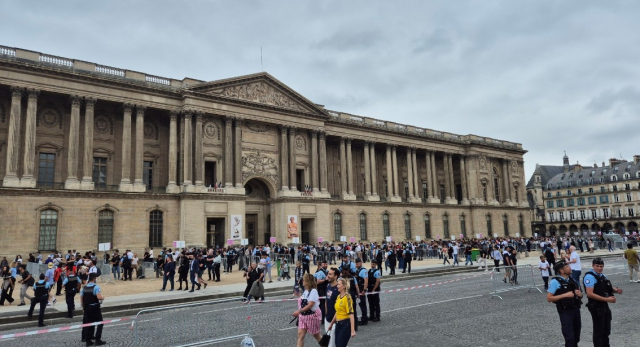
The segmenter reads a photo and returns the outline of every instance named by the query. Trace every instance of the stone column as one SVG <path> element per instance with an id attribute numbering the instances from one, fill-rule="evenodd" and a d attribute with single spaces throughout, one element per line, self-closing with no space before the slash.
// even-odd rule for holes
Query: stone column
<path id="1" fill-rule="evenodd" d="M 431 174 L 431 152 L 427 150 L 425 155 L 425 159 L 426 173 L 428 194 L 427 202 L 431 203 L 431 200 L 433 196 L 433 192 L 432 185 L 433 184 Z"/>
<path id="2" fill-rule="evenodd" d="M 451 153 L 448 157 L 449 173 L 450 184 L 450 188 L 451 204 L 456 204 L 458 203 L 457 198 L 455 192 L 455 183 L 453 165 L 453 156 Z"/>
<path id="3" fill-rule="evenodd" d="M 437 173 L 435 156 L 435 152 L 431 152 L 430 154 L 431 174 L 431 182 L 433 198 L 433 202 L 436 203 L 440 203 L 439 190 L 439 184 L 437 178 Z"/>
<path id="4" fill-rule="evenodd" d="M 243 188 L 242 169 L 242 119 L 235 119 L 234 123 L 235 137 L 234 153 L 235 155 L 235 186 L 238 190 Z"/>
<path id="5" fill-rule="evenodd" d="M 319 162 L 318 157 L 318 143 L 317 139 L 318 135 L 317 131 L 313 130 L 310 132 L 311 136 L 311 156 L 312 162 L 311 169 L 311 173 L 312 189 L 314 193 L 319 193 L 318 184 L 318 166 Z"/>
<path id="6" fill-rule="evenodd" d="M 123 105 L 123 124 L 122 147 L 122 155 L 121 180 L 119 188 L 120 191 L 132 191 L 132 185 L 130 179 L 131 148 L 131 121 L 132 105 L 127 103 Z"/>
<path id="7" fill-rule="evenodd" d="M 233 159 L 232 155 L 233 143 L 232 127 L 233 123 L 233 119 L 230 117 L 225 117 L 225 141 L 224 154 L 225 176 L 225 188 L 228 189 L 233 187 Z"/>
<path id="8" fill-rule="evenodd" d="M 463 155 L 461 155 L 460 158 L 460 173 L 461 177 L 462 197 L 462 205 L 468 205 L 470 204 L 468 191 L 467 180 L 467 175 L 466 171 L 467 171 L 465 163 L 467 158 Z"/>
<path id="9" fill-rule="evenodd" d="M 204 158 L 203 157 L 203 112 L 197 112 L 196 115 L 195 141 L 195 185 L 198 187 L 203 187 L 203 173 L 204 175 L 203 162 Z"/>
<path id="10" fill-rule="evenodd" d="M 178 148 L 177 139 L 177 112 L 171 110 L 170 115 L 170 128 L 169 151 L 169 155 L 168 159 L 169 163 L 169 171 L 168 175 L 169 181 L 166 190 L 167 193 L 179 193 L 179 190 L 177 188 L 177 146 Z"/>
<path id="11" fill-rule="evenodd" d="M 370 169 L 372 193 L 372 198 L 376 199 L 375 200 L 375 201 L 379 201 L 379 197 L 377 188 L 377 171 L 376 158 L 375 143 L 371 142 L 369 147 L 370 165 L 371 169 Z"/>
<path id="12" fill-rule="evenodd" d="M 408 192 L 407 201 L 413 200 L 414 196 L 413 172 L 413 162 L 412 155 L 413 149 L 407 146 L 406 150 L 407 172 L 407 176 Z"/>
<path id="13" fill-rule="evenodd" d="M 449 154 L 444 152 L 443 157 L 444 178 L 445 190 L 444 204 L 449 204 L 451 199 L 450 192 L 450 185 L 449 164 L 448 166 L 449 158 Z"/>
<path id="14" fill-rule="evenodd" d="M 295 145 L 296 128 L 289 128 L 289 162 L 290 172 L 289 170 L 290 178 L 290 191 L 297 191 L 296 172 L 296 150 Z"/>
<path id="15" fill-rule="evenodd" d="M 347 157 L 348 189 L 349 195 L 354 195 L 354 182 L 353 175 L 354 175 L 353 171 L 352 152 L 351 139 L 347 137 L 346 142 L 346 153 Z"/>
<path id="16" fill-rule="evenodd" d="M 65 182 L 65 189 L 80 189 L 80 184 L 78 180 L 78 153 L 79 131 L 79 119 L 81 99 L 78 95 L 71 95 L 71 108 L 70 121 L 67 162 L 67 179 Z"/>
<path id="17" fill-rule="evenodd" d="M 3 181 L 3 187 L 20 187 L 20 181 L 17 175 L 19 152 L 19 148 L 21 133 L 21 108 L 22 88 L 13 86 L 11 88 L 12 100 L 10 114 L 8 137 L 7 138 L 7 148 L 6 171 Z"/>
<path id="18" fill-rule="evenodd" d="M 512 161 L 508 160 L 506 164 L 507 168 L 506 173 L 507 180 L 507 184 L 509 188 L 509 191 L 508 196 L 512 204 L 515 206 L 517 205 L 517 201 L 515 199 L 514 189 L 512 176 L 511 169 L 512 165 Z"/>
<path id="19" fill-rule="evenodd" d="M 371 175 L 370 158 L 370 154 L 369 149 L 370 143 L 367 141 L 365 141 L 364 146 L 364 155 L 365 177 L 365 194 L 367 198 L 371 195 Z"/>
<path id="20" fill-rule="evenodd" d="M 134 165 L 135 169 L 134 184 L 134 191 L 138 192 L 142 192 L 146 191 L 146 187 L 143 180 L 144 142 L 144 113 L 147 107 L 136 105 L 136 127 L 135 129 L 136 133 L 135 154 Z"/>
<path id="21" fill-rule="evenodd" d="M 36 129 L 37 100 L 39 92 L 40 91 L 33 89 L 28 89 L 28 96 L 27 113 L 25 127 L 25 144 L 24 151 L 23 174 L 21 180 L 21 186 L 23 187 L 36 188 L 36 180 L 34 177 L 35 155 Z"/>
<path id="22" fill-rule="evenodd" d="M 487 186 L 488 192 L 488 198 L 487 200 L 488 204 L 493 205 L 499 205 L 500 201 L 495 200 L 495 192 L 496 188 L 494 184 L 494 174 L 492 169 L 493 167 L 492 159 L 491 158 L 487 158 L 487 162 L 486 164 L 488 168 L 488 182 Z M 499 186 L 497 189 L 498 189 L 499 192 Z"/>
<path id="23" fill-rule="evenodd" d="M 394 198 L 399 199 L 400 199 L 398 185 L 398 174 L 397 153 L 397 146 L 393 145 L 395 146 L 392 146 L 392 160 L 393 180 L 394 194 Z"/>
<path id="24" fill-rule="evenodd" d="M 420 179 L 419 181 L 418 169 L 417 156 L 417 152 L 416 148 L 412 148 L 412 162 L 413 174 L 414 196 L 414 203 L 420 203 L 422 202 L 422 198 L 421 198 L 419 193 L 420 189 L 419 186 Z"/>
<path id="25" fill-rule="evenodd" d="M 193 165 L 193 156 L 192 123 L 192 115 L 191 111 L 187 111 L 184 115 L 183 121 L 184 127 L 184 153 L 183 176 L 183 185 L 187 190 L 192 185 L 193 181 L 192 169 Z"/>
<path id="26" fill-rule="evenodd" d="M 394 196 L 393 191 L 393 179 L 392 164 L 391 145 L 387 144 L 386 147 L 386 160 L 387 182 L 387 201 L 391 201 L 391 198 Z"/>
<path id="27" fill-rule="evenodd" d="M 81 185 L 82 190 L 94 190 L 93 173 L 93 141 L 94 119 L 94 107 L 96 100 L 95 98 L 85 98 L 85 112 L 84 135 L 84 146 L 83 175 Z"/>
<path id="28" fill-rule="evenodd" d="M 508 167 L 507 160 L 503 158 L 502 162 L 503 172 L 503 176 L 504 198 L 504 204 L 506 205 L 510 205 L 511 203 L 510 195 L 509 178 Z"/>
<path id="29" fill-rule="evenodd" d="M 320 174 L 320 190 L 322 194 L 327 194 L 328 184 L 327 175 L 328 173 L 327 168 L 326 145 L 326 136 L 325 132 L 320 132 L 319 136 L 320 138 L 319 144 L 320 146 L 320 162 L 319 166 Z"/>
<path id="30" fill-rule="evenodd" d="M 345 138 L 340 138 L 340 154 L 341 176 L 341 190 L 342 198 L 345 199 L 348 194 L 347 179 L 347 175 L 346 152 L 346 143 Z"/>
<path id="31" fill-rule="evenodd" d="M 281 165 L 280 169 L 281 173 L 281 189 L 283 192 L 289 190 L 288 181 L 288 152 L 287 135 L 287 131 L 288 131 L 286 126 L 280 127 L 281 139 L 280 157 Z"/>

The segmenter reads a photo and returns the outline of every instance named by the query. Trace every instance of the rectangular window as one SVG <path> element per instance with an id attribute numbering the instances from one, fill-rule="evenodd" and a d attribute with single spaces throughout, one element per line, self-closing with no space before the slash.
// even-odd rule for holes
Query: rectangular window
<path id="1" fill-rule="evenodd" d="M 614 194 L 614 202 L 619 202 L 620 200 L 619 201 L 619 196 L 618 194 Z"/>
<path id="2" fill-rule="evenodd" d="M 635 213 L 634 208 L 630 207 L 632 208 L 628 208 L 628 216 L 633 217 L 635 216 Z"/>
<path id="3" fill-rule="evenodd" d="M 565 219 L 564 213 L 563 211 L 559 211 L 558 213 L 559 215 L 559 219 L 560 221 L 564 221 Z"/>
<path id="4" fill-rule="evenodd" d="M 554 206 L 554 205 L 553 201 L 547 201 L 547 208 L 553 208 Z"/>
<path id="5" fill-rule="evenodd" d="M 598 216 L 597 211 L 598 210 L 594 209 L 589 210 L 591 211 L 591 217 L 592 219 L 596 219 Z"/>
<path id="6" fill-rule="evenodd" d="M 600 187 L 600 192 L 602 193 L 606 192 L 606 188 L 603 186 Z"/>
<path id="7" fill-rule="evenodd" d="M 617 217 L 622 217 L 622 209 L 620 208 L 616 208 L 616 212 L 615 210 Z"/>
<path id="8" fill-rule="evenodd" d="M 383 213 L 383 231 L 384 237 L 390 236 L 390 230 L 389 215 L 385 213 L 384 215 Z"/>
<path id="9" fill-rule="evenodd" d="M 578 206 L 584 206 L 585 204 L 585 199 L 583 198 L 578 198 L 577 203 L 578 201 Z"/>
<path id="10" fill-rule="evenodd" d="M 618 189 L 617 185 L 613 185 L 613 191 L 615 191 L 613 192 L 618 191 Z"/>
<path id="11" fill-rule="evenodd" d="M 424 201 L 426 201 L 428 197 L 428 187 L 426 182 L 422 182 L 422 191 L 423 195 L 422 197 Z"/>
<path id="12" fill-rule="evenodd" d="M 567 206 L 574 206 L 574 199 L 567 199 Z"/>
<path id="13" fill-rule="evenodd" d="M 577 192 L 579 194 L 583 194 L 583 193 L 582 189 L 578 189 Z"/>
<path id="14" fill-rule="evenodd" d="M 564 207 L 564 201 L 562 200 L 557 200 L 556 203 L 556 207 Z"/>
<path id="15" fill-rule="evenodd" d="M 594 193 L 594 189 L 593 188 L 589 188 L 589 194 L 593 194 Z"/>
<path id="16" fill-rule="evenodd" d="M 302 169 L 296 169 L 296 187 L 299 192 L 304 192 L 304 188 L 305 184 L 304 179 L 304 170 Z"/>
<path id="17" fill-rule="evenodd" d="M 432 238 L 431 237 L 431 230 L 430 219 L 429 215 L 425 215 L 424 217 L 425 231 L 425 237 L 428 239 Z"/>
<path id="18" fill-rule="evenodd" d="M 366 240 L 368 239 L 367 234 L 367 227 L 366 214 L 362 213 L 359 215 L 359 219 L 360 239 L 362 240 Z"/>
<path id="19" fill-rule="evenodd" d="M 608 195 L 602 195 L 604 196 L 600 196 L 600 201 L 601 205 L 603 203 L 607 203 L 609 202 Z"/>
<path id="20" fill-rule="evenodd" d="M 408 180 L 404 180 L 404 194 L 406 199 L 410 198 L 409 197 L 409 185 L 407 181 Z"/>
<path id="21" fill-rule="evenodd" d="M 482 191 L 483 197 L 483 201 L 487 202 L 487 184 L 483 182 L 482 185 Z"/>
<path id="22" fill-rule="evenodd" d="M 44 153 L 40 153 L 39 158 L 38 184 L 39 187 L 45 187 L 43 186 L 53 187 L 55 179 L 55 154 Z"/>
<path id="23" fill-rule="evenodd" d="M 440 185 L 440 197 L 441 203 L 444 203 L 445 197 L 445 187 L 444 185 Z"/>
<path id="24" fill-rule="evenodd" d="M 43 251 L 49 251 L 56 250 L 57 230 L 57 221 L 58 213 L 56 210 L 48 209 L 40 212 L 40 220 L 39 239 L 38 250 Z"/>
<path id="25" fill-rule="evenodd" d="M 145 185 L 147 190 L 151 190 L 153 186 L 153 161 L 144 161 L 143 164 L 143 181 Z"/>
<path id="26" fill-rule="evenodd" d="M 630 189 L 630 184 L 626 184 L 624 185 L 625 189 L 626 190 L 630 190 L 631 188 Z"/>
<path id="27" fill-rule="evenodd" d="M 547 195 L 549 199 L 550 198 L 552 197 L 552 193 L 549 192 Z"/>
<path id="28" fill-rule="evenodd" d="M 597 204 L 597 201 L 596 197 L 589 197 L 588 200 L 589 204 L 592 205 Z"/>
<path id="29" fill-rule="evenodd" d="M 626 193 L 626 201 L 632 201 L 632 194 L 630 193 Z"/>
<path id="30" fill-rule="evenodd" d="M 408 241 L 409 240 L 412 238 L 411 227 L 411 222 L 410 215 L 406 214 L 405 216 L 404 214 L 404 219 L 405 237 Z"/>
<path id="31" fill-rule="evenodd" d="M 567 191 L 567 196 L 571 196 L 572 195 L 572 191 L 570 190 Z"/>
<path id="32" fill-rule="evenodd" d="M 497 178 L 494 178 L 494 199 L 499 202 L 500 202 L 499 184 L 499 182 Z"/>
<path id="33" fill-rule="evenodd" d="M 580 210 L 580 219 L 582 220 L 586 220 L 586 211 L 584 210 Z"/>
<path id="34" fill-rule="evenodd" d="M 149 247 L 163 247 L 163 212 L 159 210 L 155 210 L 150 212 L 149 227 Z"/>
<path id="35" fill-rule="evenodd" d="M 604 208 L 603 211 L 603 216 L 604 218 L 608 218 L 610 217 L 610 213 L 608 208 Z"/>
<path id="36" fill-rule="evenodd" d="M 449 226 L 449 221 L 447 216 L 443 216 L 443 231 L 444 237 L 445 239 L 449 239 L 450 235 Z"/>
<path id="37" fill-rule="evenodd" d="M 570 220 L 575 220 L 575 212 L 573 211 L 569 211 L 569 216 Z"/>
<path id="38" fill-rule="evenodd" d="M 334 239 L 335 241 L 339 241 L 341 236 L 342 236 L 342 231 L 341 214 L 337 213 L 334 213 L 333 223 L 334 225 Z"/>
<path id="39" fill-rule="evenodd" d="M 107 158 L 95 157 L 93 159 L 93 170 L 92 177 L 94 184 L 94 188 L 104 188 L 106 185 Z"/>
<path id="40" fill-rule="evenodd" d="M 555 217 L 554 213 L 550 212 L 549 213 L 549 221 L 553 222 L 555 221 Z"/>
<path id="41" fill-rule="evenodd" d="M 103 210 L 99 212 L 98 237 L 98 244 L 103 243 L 113 243 L 113 233 L 114 219 L 114 215 L 113 211 L 109 210 Z"/>
<path id="42" fill-rule="evenodd" d="M 206 187 L 214 187 L 218 183 L 216 169 L 218 164 L 214 161 L 206 161 L 204 166 L 205 168 L 205 175 L 204 182 Z"/>
<path id="43" fill-rule="evenodd" d="M 466 232 L 466 221 L 464 216 L 461 216 L 460 219 L 461 234 L 463 234 L 466 238 L 467 233 Z"/>

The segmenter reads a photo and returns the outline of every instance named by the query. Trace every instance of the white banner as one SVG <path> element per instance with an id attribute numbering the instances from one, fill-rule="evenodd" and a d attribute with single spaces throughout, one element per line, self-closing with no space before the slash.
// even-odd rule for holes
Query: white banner
<path id="1" fill-rule="evenodd" d="M 243 216 L 241 215 L 231 215 L 231 224 L 230 222 L 231 228 L 231 238 L 235 240 L 242 239 L 243 235 Z"/>

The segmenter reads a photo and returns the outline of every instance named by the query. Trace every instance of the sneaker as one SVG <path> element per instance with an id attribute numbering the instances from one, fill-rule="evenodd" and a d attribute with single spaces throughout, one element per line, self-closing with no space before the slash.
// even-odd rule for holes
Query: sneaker
<path id="1" fill-rule="evenodd" d="M 106 343 L 106 342 L 99 339 L 98 338 L 95 342 L 95 345 L 98 346 L 105 345 Z"/>
<path id="2" fill-rule="evenodd" d="M 21 302 L 21 303 L 16 306 L 23 306 L 27 305 L 23 302 Z"/>
<path id="3" fill-rule="evenodd" d="M 268 283 L 272 283 L 272 281 L 268 281 Z"/>
<path id="4" fill-rule="evenodd" d="M 48 301 L 47 306 L 52 306 L 52 304 L 53 303 L 49 302 Z"/>
<path id="5" fill-rule="evenodd" d="M 164 289 L 160 289 L 160 292 L 164 292 L 166 290 Z"/>
<path id="6" fill-rule="evenodd" d="M 57 300 L 54 296 L 52 303 L 54 306 L 57 302 Z"/>

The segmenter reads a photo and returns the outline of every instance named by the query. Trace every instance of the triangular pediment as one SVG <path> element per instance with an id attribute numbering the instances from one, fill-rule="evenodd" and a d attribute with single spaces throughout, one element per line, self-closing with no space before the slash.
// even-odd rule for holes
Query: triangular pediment
<path id="1" fill-rule="evenodd" d="M 322 116 L 328 115 L 324 109 L 307 99 L 264 71 L 263 73 L 256 74 L 209 82 L 196 85 L 188 88 L 189 91 L 196 93 L 237 100 L 280 108 Z"/>

